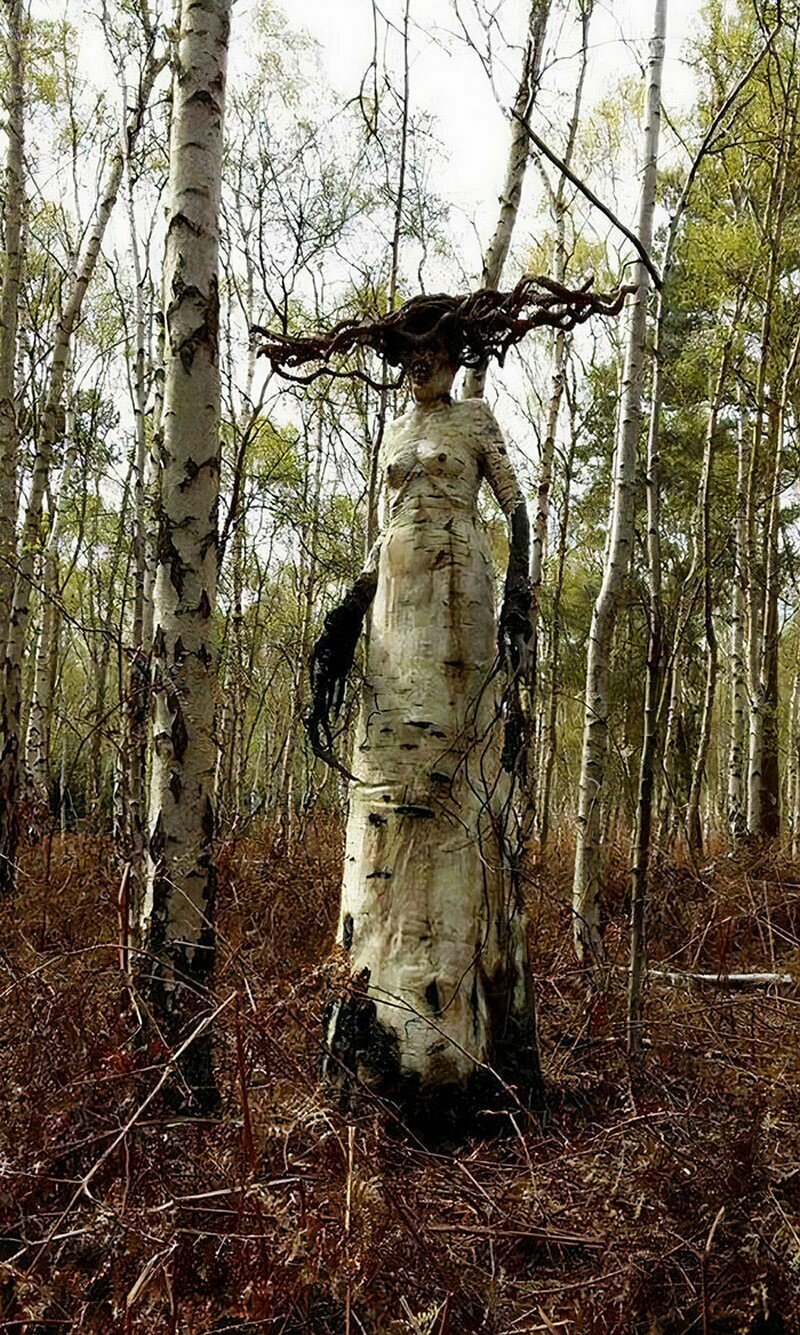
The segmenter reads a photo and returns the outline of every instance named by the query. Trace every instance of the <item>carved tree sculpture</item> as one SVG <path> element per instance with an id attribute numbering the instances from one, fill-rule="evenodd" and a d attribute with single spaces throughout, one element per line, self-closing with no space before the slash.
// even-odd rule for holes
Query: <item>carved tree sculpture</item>
<path id="1" fill-rule="evenodd" d="M 527 960 L 524 912 L 513 865 L 514 777 L 524 759 L 527 646 L 530 637 L 529 530 L 527 510 L 496 421 L 482 399 L 453 400 L 450 391 L 457 369 L 497 358 L 538 324 L 569 328 L 596 312 L 615 314 L 625 294 L 603 297 L 585 288 L 575 293 L 543 279 L 525 278 L 510 294 L 484 290 L 467 297 L 418 297 L 385 318 L 342 324 L 326 335 L 301 340 L 265 332 L 261 350 L 283 375 L 316 360 L 310 379 L 327 370 L 331 358 L 367 344 L 409 377 L 413 404 L 387 431 L 380 456 L 385 523 L 365 568 L 343 603 L 328 614 L 311 660 L 313 706 L 307 724 L 314 749 L 334 765 L 331 717 L 338 714 L 366 612 L 372 608 L 360 714 L 354 745 L 338 940 L 349 958 L 350 982 L 333 1007 L 327 1025 L 328 1071 L 348 1072 L 399 1095 L 462 1089 L 489 1067 L 520 1080 L 529 1096 L 538 1086 L 534 1001 Z M 500 618 L 494 616 L 494 574 L 486 535 L 478 513 L 478 494 L 485 480 L 508 520 L 510 557 Z"/>

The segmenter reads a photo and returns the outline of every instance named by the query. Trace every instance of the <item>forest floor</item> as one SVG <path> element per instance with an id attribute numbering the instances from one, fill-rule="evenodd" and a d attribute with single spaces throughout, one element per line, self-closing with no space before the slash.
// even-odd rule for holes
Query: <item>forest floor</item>
<path id="1" fill-rule="evenodd" d="M 653 966 L 721 973 L 765 968 L 796 975 L 799 983 L 767 988 L 701 987 L 651 978 L 646 999 L 650 1045 L 634 1073 L 625 1058 L 624 974 L 589 1005 L 572 960 L 568 909 L 570 850 L 558 849 L 531 874 L 532 939 L 548 1100 L 546 1117 L 502 1116 L 503 1134 L 449 1146 L 425 1145 L 376 1099 L 347 1118 L 321 1089 L 316 1074 L 342 855 L 337 827 L 307 827 L 289 859 L 266 833 L 225 846 L 220 887 L 220 955 L 216 1052 L 222 1098 L 220 1118 L 201 1122 L 178 1118 L 142 1095 L 161 1078 L 158 1063 L 138 1072 L 132 1052 L 135 1016 L 129 1004 L 116 946 L 118 877 L 108 843 L 84 834 L 27 849 L 18 899 L 0 909 L 0 1329 L 25 1332 L 310 1332 L 314 1335 L 432 1335 L 554 1333 L 800 1332 L 800 867 L 748 855 L 656 870 L 650 941 Z M 609 877 L 607 938 L 612 958 L 625 960 L 625 861 L 619 856 Z"/>

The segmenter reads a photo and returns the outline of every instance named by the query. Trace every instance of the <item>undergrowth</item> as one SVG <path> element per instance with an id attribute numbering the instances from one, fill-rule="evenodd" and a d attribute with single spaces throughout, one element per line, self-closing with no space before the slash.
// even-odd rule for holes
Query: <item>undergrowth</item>
<path id="1" fill-rule="evenodd" d="M 25 1332 L 272 1332 L 350 1335 L 520 1335 L 524 1332 L 775 1334 L 800 1330 L 800 988 L 705 986 L 651 978 L 647 994 L 647 1045 L 634 1070 L 624 1057 L 626 878 L 624 859 L 612 856 L 608 877 L 610 985 L 589 999 L 570 955 L 568 849 L 530 869 L 531 940 L 548 1099 L 546 1115 L 498 1114 L 498 1133 L 453 1145 L 424 1143 L 374 1096 L 345 1116 L 319 1085 L 317 1070 L 341 864 L 339 827 L 319 822 L 301 829 L 290 852 L 277 847 L 269 830 L 222 848 L 215 1054 L 222 1100 L 220 1117 L 202 1123 L 175 1117 L 156 1099 L 142 1106 L 163 1075 L 162 1058 L 143 1055 L 136 1045 L 137 1011 L 128 994 L 117 945 L 117 875 L 110 846 L 97 836 L 73 836 L 25 850 L 18 900 L 0 907 L 0 1328 Z M 720 855 L 701 868 L 672 865 L 655 868 L 649 954 L 654 968 L 715 973 L 769 969 L 800 977 L 800 867 L 749 854 L 735 861 Z"/>

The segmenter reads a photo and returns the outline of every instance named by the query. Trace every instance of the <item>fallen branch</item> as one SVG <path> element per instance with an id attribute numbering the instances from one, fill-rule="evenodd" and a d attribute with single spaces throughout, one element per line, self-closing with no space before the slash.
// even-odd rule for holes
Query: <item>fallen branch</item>
<path id="1" fill-rule="evenodd" d="M 768 973 L 701 973 L 650 969 L 647 976 L 671 983 L 696 983 L 702 985 L 726 987 L 771 986 L 786 986 L 797 985 L 800 980 L 790 974 Z"/>

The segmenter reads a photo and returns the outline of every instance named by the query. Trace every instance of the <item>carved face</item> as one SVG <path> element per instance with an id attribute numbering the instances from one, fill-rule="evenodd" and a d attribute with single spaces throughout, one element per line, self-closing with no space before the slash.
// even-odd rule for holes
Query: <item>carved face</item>
<path id="1" fill-rule="evenodd" d="M 412 356 L 407 363 L 406 368 L 415 402 L 422 404 L 448 399 L 457 369 L 450 356 L 445 350 L 431 349 Z"/>

